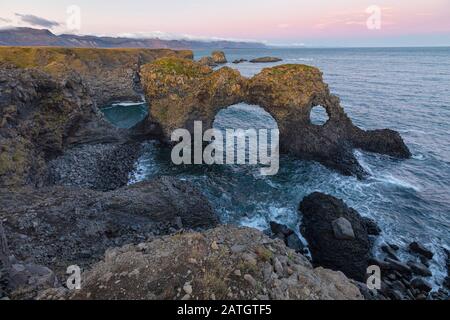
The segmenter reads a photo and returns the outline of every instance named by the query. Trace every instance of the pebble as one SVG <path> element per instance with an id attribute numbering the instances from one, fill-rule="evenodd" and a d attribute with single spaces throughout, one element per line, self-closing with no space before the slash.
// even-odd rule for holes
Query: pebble
<path id="1" fill-rule="evenodd" d="M 219 247 L 216 241 L 213 241 L 211 245 L 211 248 L 214 250 L 218 250 L 219 248 Z"/>
<path id="2" fill-rule="evenodd" d="M 274 261 L 274 268 L 276 273 L 280 275 L 283 273 L 283 267 L 281 263 L 278 258 L 275 258 Z"/>
<path id="3" fill-rule="evenodd" d="M 245 274 L 244 277 L 244 278 L 248 283 L 254 287 L 258 284 L 257 283 L 255 279 L 249 274 Z"/>
<path id="4" fill-rule="evenodd" d="M 184 292 L 188 295 L 191 295 L 193 291 L 192 286 L 188 283 L 186 283 L 183 287 Z"/>

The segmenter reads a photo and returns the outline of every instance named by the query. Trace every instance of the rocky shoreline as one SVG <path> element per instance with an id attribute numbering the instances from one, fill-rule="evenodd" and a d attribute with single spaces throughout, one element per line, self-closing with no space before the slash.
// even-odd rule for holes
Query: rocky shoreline
<path id="1" fill-rule="evenodd" d="M 273 222 L 266 234 L 256 230 L 219 225 L 219 219 L 205 196 L 189 183 L 169 176 L 127 186 L 129 174 L 141 152 L 141 141 L 152 138 L 165 142 L 174 128 L 191 128 L 192 119 L 203 120 L 207 129 L 220 109 L 241 101 L 261 105 L 276 119 L 280 127 L 283 151 L 303 159 L 315 160 L 344 174 L 353 174 L 363 179 L 364 173 L 351 151 L 356 148 L 403 158 L 411 156 L 399 133 L 389 130 L 365 131 L 353 125 L 324 82 L 318 69 L 301 65 L 286 65 L 266 69 L 251 79 L 244 78 L 235 70 L 225 67 L 214 71 L 208 66 L 227 63 L 225 55 L 219 51 L 200 62 L 194 62 L 192 52 L 184 51 L 133 49 L 114 50 L 44 48 L 0 48 L 0 298 L 15 299 L 347 299 L 401 299 L 444 298 L 445 292 L 429 294 L 427 261 L 412 261 L 404 265 L 396 258 L 394 246 L 384 248 L 387 258 L 381 262 L 372 256 L 373 238 L 381 232 L 373 221 L 363 218 L 341 200 L 318 193 L 305 197 L 299 208 L 304 220 L 302 230 L 292 230 Z M 116 128 L 102 117 L 99 108 L 102 104 L 124 98 L 133 99 L 144 92 L 150 107 L 148 118 L 130 130 Z M 373 263 L 388 271 L 381 292 L 376 296 L 363 290 L 367 266 Z M 84 269 L 82 291 L 72 292 L 65 287 L 66 267 L 76 264 Z M 311 108 L 318 104 L 325 105 L 331 120 L 322 128 L 309 123 Z M 419 244 L 413 244 L 410 249 L 429 260 L 431 254 Z M 308 248 L 297 235 L 298 231 L 308 240 Z"/>

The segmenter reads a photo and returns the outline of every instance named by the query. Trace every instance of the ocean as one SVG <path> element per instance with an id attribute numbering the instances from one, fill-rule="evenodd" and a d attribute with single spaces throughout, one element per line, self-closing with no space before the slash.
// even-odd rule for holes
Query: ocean
<path id="1" fill-rule="evenodd" d="M 285 224 L 298 231 L 302 219 L 297 207 L 304 196 L 316 191 L 327 193 L 342 199 L 362 215 L 373 218 L 384 231 L 375 246 L 375 255 L 380 254 L 379 246 L 385 242 L 398 244 L 402 248 L 399 255 L 402 260 L 410 259 L 406 249 L 407 245 L 415 240 L 431 248 L 436 254 L 431 266 L 435 289 L 441 284 L 446 274 L 444 247 L 450 250 L 450 48 L 362 48 L 316 49 L 302 48 L 298 49 L 278 49 L 224 50 L 229 61 L 242 58 L 249 59 L 264 56 L 275 56 L 283 59 L 281 63 L 261 64 L 244 63 L 227 65 L 238 70 L 245 76 L 252 76 L 263 68 L 285 63 L 298 63 L 320 67 L 332 93 L 340 97 L 342 106 L 355 124 L 365 129 L 388 128 L 399 131 L 413 154 L 412 159 L 402 160 L 355 150 L 356 157 L 371 176 L 364 180 L 343 176 L 314 162 L 297 160 L 288 156 L 281 156 L 279 173 L 274 176 L 261 176 L 257 166 L 173 166 L 170 160 L 170 150 L 162 148 L 155 142 L 145 143 L 145 151 L 136 164 L 136 170 L 130 177 L 130 183 L 153 178 L 159 175 L 172 175 L 192 182 L 207 196 L 220 216 L 222 222 L 252 227 L 267 230 L 270 220 Z M 215 128 L 276 128 L 276 121 L 260 107 L 241 104 L 224 109 L 216 116 Z M 108 106 L 105 112 L 108 119 L 122 127 L 128 127 L 145 116 L 146 105 L 120 105 Z M 195 59 L 209 55 L 210 51 L 195 51 Z"/>

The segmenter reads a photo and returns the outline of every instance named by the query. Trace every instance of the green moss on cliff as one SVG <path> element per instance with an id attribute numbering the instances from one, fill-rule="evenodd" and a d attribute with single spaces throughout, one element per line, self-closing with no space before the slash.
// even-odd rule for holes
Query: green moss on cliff
<path id="1" fill-rule="evenodd" d="M 177 56 L 188 59 L 193 57 L 192 51 L 187 50 L 177 51 L 166 49 L 105 49 L 83 48 L 36 47 L 0 47 L 0 63 L 8 63 L 21 68 L 40 68 L 51 73 L 61 71 L 60 69 L 69 69 L 77 71 L 86 71 L 90 68 L 109 67 L 129 65 L 139 62 L 142 63 L 147 63 L 163 56 Z"/>
<path id="2" fill-rule="evenodd" d="M 191 77 L 197 77 L 212 73 L 212 69 L 208 67 L 201 65 L 190 60 L 180 58 L 172 57 L 168 57 L 166 58 L 162 58 L 155 61 L 151 65 L 152 70 L 161 74 L 172 75 L 181 75 Z"/>

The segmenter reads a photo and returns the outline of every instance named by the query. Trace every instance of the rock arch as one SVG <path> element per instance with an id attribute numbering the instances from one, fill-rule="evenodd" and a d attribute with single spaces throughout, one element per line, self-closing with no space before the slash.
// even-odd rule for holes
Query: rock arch
<path id="1" fill-rule="evenodd" d="M 141 69 L 140 75 L 143 88 L 149 103 L 149 117 L 137 127 L 140 131 L 157 126 L 160 140 L 169 142 L 172 130 L 184 128 L 193 132 L 193 121 L 202 121 L 204 130 L 211 128 L 218 111 L 231 105 L 243 102 L 260 106 L 276 120 L 280 133 L 280 147 L 282 152 L 289 153 L 299 158 L 317 161 L 346 175 L 354 175 L 360 178 L 366 174 L 352 153 L 354 147 L 402 158 L 410 157 L 410 152 L 397 132 L 390 130 L 365 131 L 353 125 L 341 106 L 338 98 L 330 93 L 328 86 L 324 83 L 319 69 L 307 65 L 289 64 L 263 69 L 260 73 L 249 79 L 244 77 L 236 70 L 226 67 L 213 71 L 211 68 L 190 60 L 173 57 L 166 57 L 145 65 Z M 322 126 L 314 126 L 309 119 L 311 108 L 319 104 L 325 108 L 329 116 L 328 122 Z"/>

